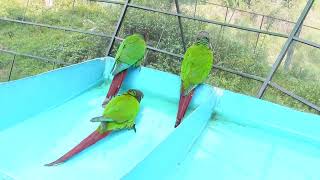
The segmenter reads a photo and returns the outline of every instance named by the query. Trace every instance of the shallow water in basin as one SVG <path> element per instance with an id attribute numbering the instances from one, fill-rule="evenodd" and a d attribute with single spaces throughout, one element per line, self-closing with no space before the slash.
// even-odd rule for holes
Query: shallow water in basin
<path id="1" fill-rule="evenodd" d="M 65 163 L 58 166 L 50 167 L 42 166 L 45 164 L 57 159 L 77 144 L 84 138 L 97 128 L 98 124 L 88 121 L 93 117 L 100 116 L 103 110 L 101 104 L 105 96 L 107 89 L 107 85 L 101 85 L 87 91 L 79 96 L 53 109 L 40 113 L 4 130 L 0 132 L 0 169 L 6 174 L 11 175 L 16 179 L 47 179 L 98 179 L 102 177 L 109 179 L 118 179 L 129 171 L 147 155 L 174 130 L 174 125 L 177 109 L 177 103 L 173 101 L 158 98 L 150 93 L 146 92 L 141 104 L 141 109 L 136 122 L 137 133 L 131 130 L 126 130 L 114 133 L 92 146 Z"/>

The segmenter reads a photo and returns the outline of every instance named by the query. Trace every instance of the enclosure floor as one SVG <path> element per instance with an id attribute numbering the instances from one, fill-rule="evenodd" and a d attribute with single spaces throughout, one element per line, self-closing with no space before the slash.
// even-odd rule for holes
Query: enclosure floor
<path id="1" fill-rule="evenodd" d="M 255 127 L 235 123 L 223 117 L 218 115 L 209 124 L 193 147 L 184 161 L 176 169 L 169 179 L 217 179 L 232 180 L 236 179 L 255 180 L 283 179 L 298 180 L 304 180 L 319 179 L 320 175 L 319 166 L 320 168 L 320 145 L 291 136 L 285 132 L 266 130 Z"/>
<path id="2" fill-rule="evenodd" d="M 118 179 L 129 171 L 158 145 L 163 140 L 175 129 L 173 128 L 177 109 L 177 104 L 169 101 L 157 98 L 151 94 L 146 93 L 142 101 L 141 110 L 137 118 L 137 134 L 132 130 L 126 130 L 114 133 L 89 148 L 76 156 L 67 162 L 58 166 L 50 167 L 42 166 L 45 164 L 55 160 L 68 151 L 97 128 L 98 124 L 88 121 L 93 117 L 101 115 L 103 110 L 101 104 L 105 96 L 107 86 L 100 86 L 90 90 L 71 100 L 53 109 L 40 113 L 13 126 L 0 132 L 0 170 L 16 179 L 27 180 L 44 180 L 57 179 L 62 180 L 81 179 L 85 180 L 106 178 L 107 179 Z"/>

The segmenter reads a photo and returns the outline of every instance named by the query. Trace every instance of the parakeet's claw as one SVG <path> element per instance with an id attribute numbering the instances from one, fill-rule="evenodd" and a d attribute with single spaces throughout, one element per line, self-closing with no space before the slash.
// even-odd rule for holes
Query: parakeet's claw
<path id="1" fill-rule="evenodd" d="M 136 134 L 136 127 L 134 123 L 133 128 L 133 129 Z"/>
<path id="2" fill-rule="evenodd" d="M 98 116 L 100 117 L 95 117 L 90 120 L 92 122 L 103 122 L 104 119 L 103 116 Z"/>
<path id="3" fill-rule="evenodd" d="M 142 68 L 140 64 L 138 67 L 138 71 L 140 72 Z"/>
<path id="4" fill-rule="evenodd" d="M 95 117 L 90 120 L 92 122 L 101 122 L 100 117 Z"/>
<path id="5" fill-rule="evenodd" d="M 102 104 L 102 106 L 104 109 L 107 103 L 108 105 L 108 102 L 112 99 L 110 98 L 105 98 Z"/>
<path id="6" fill-rule="evenodd" d="M 105 122 L 101 122 L 101 127 L 102 129 L 106 129 L 107 123 Z"/>

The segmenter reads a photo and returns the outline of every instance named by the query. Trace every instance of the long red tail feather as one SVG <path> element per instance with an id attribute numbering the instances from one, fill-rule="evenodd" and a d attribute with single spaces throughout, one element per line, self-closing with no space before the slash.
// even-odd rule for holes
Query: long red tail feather
<path id="1" fill-rule="evenodd" d="M 110 101 L 112 97 L 113 97 L 118 93 L 125 78 L 127 73 L 127 70 L 125 70 L 121 72 L 114 76 L 114 77 L 111 84 L 105 99 L 102 104 L 104 106 Z"/>
<path id="2" fill-rule="evenodd" d="M 88 147 L 94 144 L 98 141 L 102 139 L 111 133 L 111 130 L 110 132 L 106 132 L 103 134 L 98 133 L 100 132 L 95 131 L 92 133 L 86 138 L 82 141 L 75 147 L 72 149 L 67 153 L 55 161 L 45 165 L 46 166 L 51 166 L 60 164 L 68 160 L 75 155 L 79 153 Z M 108 99 L 110 99 L 117 94 L 120 89 L 121 85 L 125 78 L 127 73 L 127 70 L 125 70 L 115 75 L 113 79 L 110 87 L 106 97 Z"/>
<path id="3" fill-rule="evenodd" d="M 179 126 L 179 125 L 182 121 L 185 114 L 187 110 L 193 95 L 194 91 L 193 89 L 187 96 L 184 96 L 182 91 L 180 95 L 179 106 L 178 111 L 176 119 L 175 128 Z"/>
<path id="4" fill-rule="evenodd" d="M 109 98 L 110 98 L 116 95 L 118 92 L 127 73 L 127 70 L 125 70 L 121 72 L 116 75 L 115 75 L 113 79 L 110 87 L 106 97 Z"/>
<path id="5" fill-rule="evenodd" d="M 76 146 L 64 155 L 55 161 L 45 165 L 46 166 L 51 166 L 60 164 L 68 160 L 75 155 L 79 153 L 88 147 L 94 144 L 105 137 L 111 133 L 111 131 L 106 132 L 102 134 L 101 134 L 97 131 L 95 131 L 92 133 L 87 137 L 83 140 Z"/>

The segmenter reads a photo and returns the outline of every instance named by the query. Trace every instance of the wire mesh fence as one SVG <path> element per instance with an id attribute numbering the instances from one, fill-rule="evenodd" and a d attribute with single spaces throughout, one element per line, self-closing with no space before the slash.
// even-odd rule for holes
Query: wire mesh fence
<path id="1" fill-rule="evenodd" d="M 8 31 L 4 31 L 6 38 L 0 38 L 0 66 L 0 81 L 7 81 L 35 74 L 96 57 L 108 55 L 113 55 L 121 39 L 132 32 L 148 33 L 148 54 L 144 65 L 155 68 L 179 74 L 179 64 L 186 47 L 192 43 L 195 31 L 204 28 L 211 32 L 216 61 L 214 67 L 213 74 L 207 81 L 211 84 L 297 108 L 303 110 L 320 113 L 320 99 L 314 94 L 308 94 L 309 89 L 319 90 L 318 63 L 320 45 L 307 35 L 312 31 L 318 32 L 320 29 L 304 22 L 314 2 L 313 0 L 309 0 L 302 11 L 297 22 L 220 4 L 201 0 L 189 1 L 164 1 L 160 3 L 154 3 L 150 1 L 137 1 L 133 0 L 119 1 L 99 0 L 83 1 L 79 0 L 55 1 L 54 6 L 51 0 L 44 1 L 40 0 L 15 0 L 20 2 L 24 7 L 3 11 L 8 13 L 0 14 L 0 24 L 3 29 L 8 28 Z M 292 103 L 282 102 L 286 95 L 298 101 Z M 38 43 L 39 47 L 27 47 L 30 42 Z M 56 44 L 50 44 L 50 48 L 41 45 L 55 41 Z M 13 44 L 10 37 L 22 40 Z M 303 58 L 306 51 L 311 58 Z M 265 61 L 259 61 L 263 56 L 267 57 Z M 310 64 L 316 66 L 310 71 Z M 48 34 L 42 37 L 38 34 Z M 60 13 L 56 13 L 58 8 Z M 52 37 L 47 36 L 52 33 Z"/>

